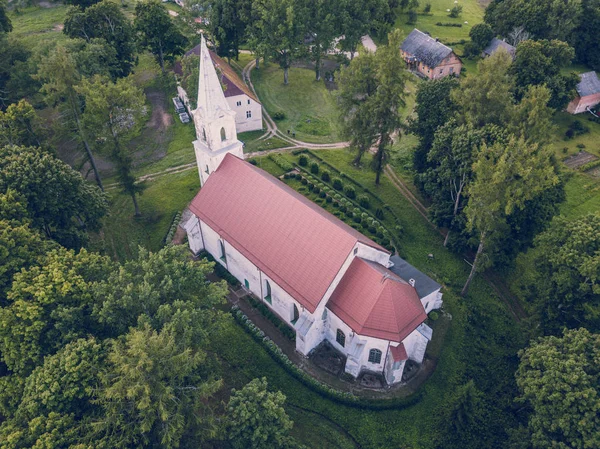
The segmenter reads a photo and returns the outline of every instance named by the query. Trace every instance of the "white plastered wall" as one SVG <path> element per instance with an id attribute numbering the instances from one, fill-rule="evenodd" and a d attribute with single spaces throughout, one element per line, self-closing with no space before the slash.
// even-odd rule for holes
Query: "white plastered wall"
<path id="1" fill-rule="evenodd" d="M 426 313 L 428 313 L 432 310 L 441 308 L 443 303 L 442 298 L 442 294 L 438 288 L 437 290 L 422 298 L 421 297 L 421 302 L 424 308 Z"/>
<path id="2" fill-rule="evenodd" d="M 231 109 L 236 112 L 235 121 L 236 125 L 236 129 L 238 133 L 257 130 L 261 130 L 263 128 L 262 117 L 262 108 L 261 104 L 255 101 L 245 94 L 227 97 L 225 97 Z M 251 112 L 251 117 L 247 119 L 247 112 Z"/>

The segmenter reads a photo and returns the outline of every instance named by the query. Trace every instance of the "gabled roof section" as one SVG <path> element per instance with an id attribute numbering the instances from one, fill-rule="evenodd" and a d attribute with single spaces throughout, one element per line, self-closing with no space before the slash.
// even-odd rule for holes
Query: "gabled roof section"
<path id="1" fill-rule="evenodd" d="M 401 50 L 413 56 L 419 61 L 424 63 L 429 67 L 434 68 L 438 66 L 441 62 L 453 52 L 451 48 L 445 45 L 428 35 L 415 28 L 407 37 L 401 45 Z"/>
<path id="2" fill-rule="evenodd" d="M 405 348 L 402 342 L 398 346 L 394 347 L 395 346 L 390 346 L 390 352 L 394 361 L 397 362 L 408 360 L 408 356 Z"/>
<path id="3" fill-rule="evenodd" d="M 314 311 L 358 241 L 387 253 L 385 249 L 344 223 L 266 172 L 228 153 L 216 171 L 212 173 L 189 206 L 191 211 L 241 253 L 310 312 Z"/>
<path id="4" fill-rule="evenodd" d="M 358 334 L 397 342 L 401 342 L 427 318 L 425 311 L 414 288 L 381 265 L 359 258 L 355 258 L 328 302 L 327 307 Z"/>
<path id="5" fill-rule="evenodd" d="M 580 97 L 592 95 L 600 93 L 600 81 L 595 71 L 592 71 L 580 74 L 580 83 L 575 87 Z"/>
<path id="6" fill-rule="evenodd" d="M 260 103 L 259 101 L 251 90 L 239 77 L 232 67 L 228 64 L 214 52 L 210 50 L 211 57 L 217 70 L 221 72 L 221 81 L 226 87 L 224 93 L 225 97 L 235 96 L 244 94 L 251 98 L 258 103 Z"/>
<path id="7" fill-rule="evenodd" d="M 516 48 L 505 41 L 497 38 L 493 38 L 489 45 L 483 50 L 483 54 L 491 55 L 495 53 L 499 48 L 504 48 L 511 56 L 514 59 L 516 52 Z"/>
<path id="8" fill-rule="evenodd" d="M 423 298 L 441 288 L 441 285 L 398 256 L 393 256 L 389 259 L 394 265 L 389 269 L 405 281 L 409 283 L 411 279 L 415 279 L 415 288 L 420 299 Z"/>
<path id="9" fill-rule="evenodd" d="M 200 47 L 199 78 L 199 83 L 197 103 L 197 108 L 204 119 L 210 119 L 219 117 L 219 111 L 226 111 L 230 109 L 225 97 L 209 51 L 206 44 L 204 36 L 202 36 Z"/>

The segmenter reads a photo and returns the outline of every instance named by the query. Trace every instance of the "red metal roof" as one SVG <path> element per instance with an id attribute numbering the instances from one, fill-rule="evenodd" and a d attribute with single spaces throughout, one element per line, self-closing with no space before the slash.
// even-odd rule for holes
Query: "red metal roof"
<path id="1" fill-rule="evenodd" d="M 396 347 L 390 346 L 390 350 L 393 360 L 397 362 L 402 361 L 408 360 L 408 356 L 405 348 L 402 342 Z"/>
<path id="2" fill-rule="evenodd" d="M 348 269 L 328 302 L 327 307 L 358 334 L 392 341 L 401 342 L 420 324 L 427 318 L 425 311 L 414 288 L 384 267 L 378 264 L 358 258 L 355 258 Z"/>
<path id="3" fill-rule="evenodd" d="M 389 252 L 266 172 L 228 153 L 216 171 L 211 174 L 200 191 L 190 204 L 190 210 L 280 286 L 310 312 L 314 311 L 357 242 L 374 247 L 384 252 Z"/>

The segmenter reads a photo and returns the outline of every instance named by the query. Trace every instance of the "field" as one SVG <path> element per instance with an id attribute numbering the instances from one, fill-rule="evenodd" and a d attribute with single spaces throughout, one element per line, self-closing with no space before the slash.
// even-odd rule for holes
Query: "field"
<path id="1" fill-rule="evenodd" d="M 303 68 L 291 68 L 289 72 L 289 85 L 283 85 L 283 72 L 277 64 L 270 63 L 266 65 L 261 63 L 260 69 L 252 70 L 252 81 L 264 107 L 272 117 L 278 112 L 284 112 L 285 118 L 277 121 L 277 125 L 282 132 L 289 130 L 300 140 L 313 143 L 328 143 L 340 141 L 335 100 L 332 92 L 327 89 L 323 81 L 316 82 L 314 71 Z"/>
<path id="2" fill-rule="evenodd" d="M 10 34 L 22 41 L 25 45 L 31 49 L 37 46 L 43 45 L 52 46 L 57 42 L 68 39 L 62 32 L 63 23 L 68 7 L 61 5 L 50 4 L 50 8 L 35 6 L 29 7 L 18 12 L 13 11 L 9 14 L 13 25 L 13 32 Z"/>

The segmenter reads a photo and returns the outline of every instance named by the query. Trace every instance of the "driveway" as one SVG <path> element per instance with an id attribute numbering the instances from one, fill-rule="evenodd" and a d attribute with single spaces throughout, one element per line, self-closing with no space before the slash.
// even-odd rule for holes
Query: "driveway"
<path id="1" fill-rule="evenodd" d="M 362 44 L 366 49 L 372 52 L 376 52 L 377 48 L 377 46 L 369 35 L 366 35 L 361 38 Z"/>

